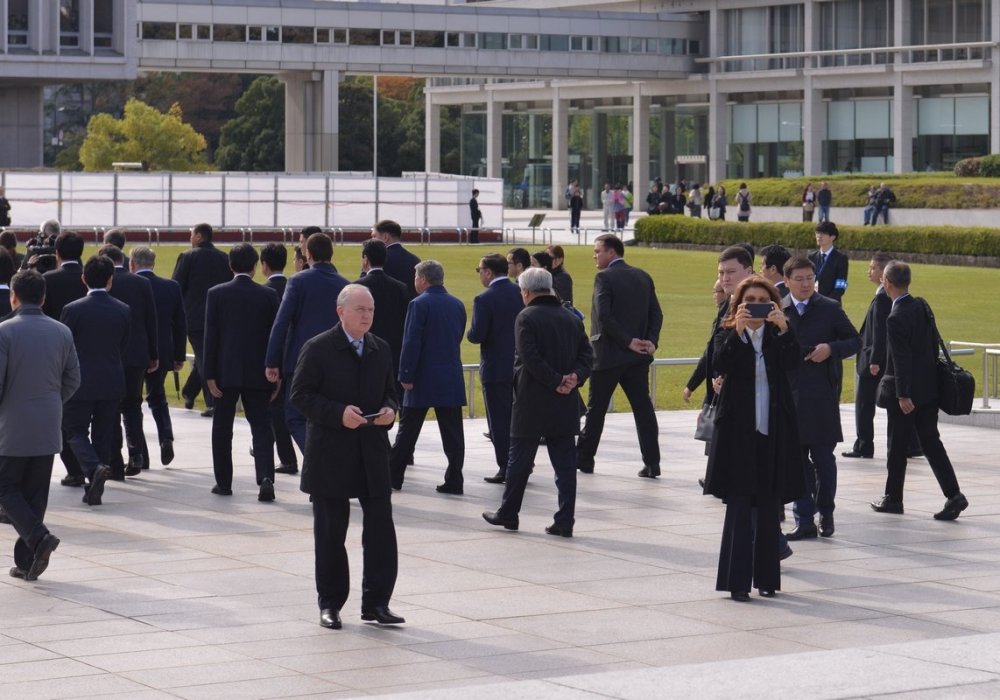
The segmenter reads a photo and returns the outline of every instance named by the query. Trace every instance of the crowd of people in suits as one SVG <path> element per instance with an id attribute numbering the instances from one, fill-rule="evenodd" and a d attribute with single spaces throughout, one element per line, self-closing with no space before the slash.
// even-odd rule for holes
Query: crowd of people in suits
<path id="1" fill-rule="evenodd" d="M 162 465 L 174 460 L 173 435 L 164 386 L 168 372 L 182 369 L 189 341 L 195 360 L 187 397 L 203 391 L 212 419 L 213 495 L 233 496 L 232 426 L 240 403 L 251 430 L 259 501 L 275 501 L 275 475 L 299 473 L 295 444 L 303 455 L 300 487 L 313 501 L 319 624 L 336 630 L 349 590 L 345 544 L 351 499 L 358 498 L 364 512 L 364 581 L 361 618 L 389 625 L 404 621 L 389 608 L 398 562 L 390 494 L 401 489 L 429 408 L 435 410 L 446 466 L 439 494 L 464 495 L 465 438 L 461 417 L 467 396 L 459 350 L 464 338 L 481 348 L 480 376 L 497 471 L 484 480 L 504 486 L 498 509 L 482 513 L 487 523 L 515 531 L 539 444 L 547 445 L 559 501 L 548 535 L 573 537 L 577 473 L 593 474 L 611 395 L 620 386 L 632 409 L 645 480 L 660 477 L 659 428 L 649 389 L 649 372 L 664 321 L 651 275 L 626 263 L 624 243 L 612 233 L 598 236 L 592 249 L 596 270 L 589 333 L 573 303 L 573 286 L 560 245 L 532 254 L 522 248 L 482 256 L 476 269 L 484 289 L 473 301 L 471 324 L 462 301 L 448 292 L 441 263 L 419 258 L 403 246 L 398 222 L 379 221 L 361 248 L 361 278 L 352 283 L 333 266 L 333 241 L 320 230 L 304 229 L 295 253 L 296 274 L 285 278 L 288 255 L 283 245 L 236 244 L 226 254 L 215 247 L 210 224 L 198 224 L 170 279 L 155 275 L 156 251 L 136 245 L 126 257 L 122 232 L 110 230 L 97 254 L 83 262 L 84 242 L 75 232 L 61 232 L 55 239 L 56 270 L 17 272 L 13 257 L 0 249 L 0 284 L 9 285 L 12 308 L 0 332 L 0 436 L 0 504 L 19 534 L 11 576 L 32 580 L 42 573 L 59 541 L 43 525 L 53 455 L 59 452 L 67 472 L 61 484 L 84 489 L 83 503 L 99 507 L 107 482 L 134 476 L 151 465 L 142 422 L 143 389 L 154 419 Z M 937 519 L 954 519 L 968 506 L 938 435 L 928 306 L 909 295 L 910 267 L 875 255 L 868 276 L 880 286 L 859 335 L 839 304 L 847 288 L 848 257 L 836 248 L 837 225 L 824 220 L 816 226 L 817 250 L 804 258 L 777 244 L 762 249 L 758 274 L 751 245 L 732 246 L 719 255 L 715 319 L 701 360 L 684 390 L 685 402 L 705 382 L 705 405 L 717 413 L 702 489 L 727 503 L 717 587 L 744 602 L 754 586 L 766 597 L 780 590 L 779 561 L 793 554 L 788 542 L 833 535 L 837 472 L 834 448 L 843 439 L 839 411 L 843 358 L 857 355 L 857 442 L 843 457 L 872 458 L 875 388 L 889 396 L 889 472 L 884 496 L 871 504 L 877 512 L 901 513 L 906 460 L 923 449 L 947 499 Z M 31 447 L 10 429 L 24 420 L 10 404 L 36 400 L 47 432 Z M 11 379 L 35 353 L 48 380 L 36 388 Z M 782 534 L 783 505 L 791 502 L 795 526 Z M 400 422 L 391 445 L 387 431 Z M 266 283 L 252 281 L 260 267 Z M 579 389 L 590 381 L 586 403 Z"/>

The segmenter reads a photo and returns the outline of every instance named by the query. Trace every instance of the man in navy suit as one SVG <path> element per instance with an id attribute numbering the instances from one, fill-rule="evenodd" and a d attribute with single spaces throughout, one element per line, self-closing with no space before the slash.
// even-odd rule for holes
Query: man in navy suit
<path id="1" fill-rule="evenodd" d="M 189 338 L 195 358 L 192 370 L 182 392 L 186 399 L 186 407 L 191 408 L 199 392 L 204 391 L 207 409 L 202 415 L 211 416 L 212 396 L 204 389 L 202 368 L 206 295 L 211 287 L 231 280 L 232 276 L 226 254 L 214 247 L 212 240 L 214 233 L 212 227 L 206 223 L 200 223 L 191 229 L 191 249 L 184 252 L 178 257 L 172 277 L 180 285 L 183 295 Z"/>
<path id="2" fill-rule="evenodd" d="M 212 454 L 216 483 L 211 492 L 218 495 L 231 495 L 233 474 L 232 447 L 233 427 L 238 399 L 242 401 L 244 412 L 251 429 L 257 483 L 259 487 L 258 500 L 268 502 L 274 500 L 274 446 L 269 414 L 269 404 L 279 385 L 265 378 L 264 363 L 269 337 L 278 309 L 278 300 L 274 291 L 252 281 L 259 255 L 251 244 L 244 243 L 234 246 L 228 254 L 234 280 L 209 289 L 206 302 L 205 349 L 205 382 L 215 401 L 212 431 Z"/>
<path id="3" fill-rule="evenodd" d="M 391 220 L 384 220 L 377 223 L 372 231 L 372 237 L 382 241 L 386 244 L 386 260 L 383 267 L 385 273 L 407 285 L 411 299 L 418 294 L 414 282 L 416 265 L 421 261 L 418 257 L 403 247 L 401 242 L 402 230 L 399 224 Z"/>
<path id="4" fill-rule="evenodd" d="M 384 266 L 387 254 L 387 249 L 384 243 L 377 239 L 370 239 L 362 245 L 362 269 L 364 276 L 356 282 L 369 289 L 375 303 L 376 311 L 370 332 L 386 341 L 392 353 L 394 380 L 397 376 L 402 346 L 404 326 L 408 305 L 411 298 L 408 286 L 385 273 Z M 402 397 L 403 391 L 397 380 L 397 396 Z"/>
<path id="5" fill-rule="evenodd" d="M 513 400 L 514 352 L 514 334 L 515 320 L 524 307 L 519 287 L 508 278 L 508 264 L 503 255 L 491 254 L 482 258 L 477 269 L 481 284 L 487 289 L 474 298 L 471 324 L 467 336 L 469 341 L 480 345 L 480 377 L 485 400 L 488 427 L 494 448 L 498 470 L 494 476 L 483 477 L 489 483 L 504 483 L 509 455 L 511 415 Z"/>
<path id="6" fill-rule="evenodd" d="M 903 490 L 911 431 L 915 430 L 934 475 L 946 499 L 944 508 L 932 516 L 938 520 L 955 520 L 970 504 L 960 490 L 956 475 L 938 432 L 938 393 L 936 363 L 939 352 L 939 339 L 933 315 L 926 300 L 910 296 L 911 270 L 907 264 L 895 260 L 887 264 L 883 274 L 883 286 L 893 305 L 886 321 L 887 347 L 886 367 L 878 396 L 887 399 L 888 429 L 887 477 L 884 496 L 870 505 L 874 511 L 903 514 Z"/>
<path id="7" fill-rule="evenodd" d="M 789 294 L 789 290 L 785 282 L 783 273 L 784 265 L 791 256 L 790 251 L 782 245 L 774 244 L 765 247 L 760 250 L 761 262 L 760 275 L 764 277 L 775 286 L 782 298 Z"/>
<path id="8" fill-rule="evenodd" d="M 89 482 L 82 501 L 91 506 L 101 505 L 105 482 L 113 473 L 109 465 L 114 447 L 114 432 L 119 420 L 120 405 L 127 389 L 122 359 L 129 341 L 130 309 L 126 304 L 110 296 L 109 292 L 113 285 L 114 264 L 107 256 L 99 255 L 89 259 L 83 269 L 83 275 L 88 292 L 85 297 L 65 305 L 60 320 L 71 330 L 80 365 L 81 383 L 77 391 L 65 405 L 63 415 L 63 429 L 67 441 Z"/>
<path id="9" fill-rule="evenodd" d="M 660 452 L 658 442 L 658 426 L 654 407 L 649 395 L 649 368 L 658 344 L 663 318 L 652 279 L 646 272 L 624 262 L 624 247 L 620 239 L 612 234 L 603 234 L 595 240 L 594 257 L 598 270 L 595 280 L 591 317 L 591 341 L 595 352 L 587 408 L 586 421 L 577 444 L 578 469 L 585 473 L 593 473 L 595 456 L 602 434 L 607 410 L 616 386 L 621 385 L 632 409 L 644 466 L 637 474 L 642 478 L 657 478 L 660 474 Z"/>
<path id="10" fill-rule="evenodd" d="M 390 457 L 390 466 L 393 488 L 401 490 L 409 454 L 413 452 L 428 409 L 434 407 L 448 465 L 443 483 L 436 487 L 438 492 L 456 495 L 463 494 L 464 435 L 462 421 L 462 408 L 466 402 L 460 348 L 466 325 L 465 305 L 444 288 L 444 269 L 437 261 L 427 260 L 416 265 L 414 285 L 420 295 L 410 302 L 406 319 L 398 379 L 405 391 L 403 405 L 407 409 L 403 412 Z"/>
<path id="11" fill-rule="evenodd" d="M 287 395 L 289 388 L 288 384 L 283 382 L 270 405 L 270 420 L 280 466 L 275 467 L 275 473 L 290 474 L 298 474 L 298 461 L 292 438 L 287 425 L 285 416 Z M 274 291 L 278 297 L 279 305 L 283 298 L 288 279 L 283 272 L 287 264 L 287 251 L 284 245 L 276 243 L 269 243 L 262 248 L 260 254 L 261 271 L 265 279 L 264 285 Z"/>
<path id="12" fill-rule="evenodd" d="M 333 242 L 325 233 L 313 233 L 307 241 L 307 260 L 310 267 L 289 279 L 267 344 L 266 373 L 268 381 L 275 385 L 281 380 L 290 385 L 301 347 L 308 340 L 338 324 L 335 300 L 348 281 L 334 270 L 331 264 L 333 253 Z M 291 402 L 286 402 L 285 407 L 287 427 L 300 451 L 305 450 L 306 432 L 306 419 Z"/>
<path id="13" fill-rule="evenodd" d="M 834 223 L 828 220 L 819 222 L 815 230 L 815 237 L 819 249 L 808 256 L 815 268 L 817 281 L 817 290 L 821 295 L 840 302 L 848 286 L 848 265 L 849 261 L 846 255 L 835 248 L 834 244 L 839 236 L 839 231 Z"/>
<path id="14" fill-rule="evenodd" d="M 145 375 L 146 400 L 155 421 L 160 449 L 160 461 L 164 466 L 170 464 L 174 457 L 172 424 L 165 392 L 165 380 L 170 371 L 179 372 L 186 361 L 187 326 L 181 289 L 177 282 L 157 276 L 153 270 L 157 254 L 148 246 L 133 247 L 130 262 L 131 271 L 150 283 L 156 308 L 158 353 L 159 363 L 156 371 Z M 143 451 L 143 468 L 149 468 L 148 448 Z"/>
<path id="15" fill-rule="evenodd" d="M 151 285 L 148 280 L 131 273 L 124 268 L 124 253 L 114 245 L 106 244 L 99 249 L 99 254 L 109 257 L 115 265 L 114 282 L 110 295 L 128 305 L 131 311 L 128 345 L 122 359 L 125 370 L 126 391 L 121 406 L 121 414 L 125 427 L 125 437 L 129 458 L 127 468 L 121 456 L 122 438 L 120 428 L 116 429 L 115 449 L 111 455 L 112 478 L 120 480 L 127 476 L 137 476 L 144 465 L 144 455 L 149 455 L 143 430 L 142 395 L 143 382 L 147 374 L 156 372 L 159 366 L 159 356 L 156 309 Z"/>
<path id="16" fill-rule="evenodd" d="M 837 471 L 834 449 L 843 439 L 840 417 L 840 397 L 842 385 L 842 359 L 858 352 L 861 345 L 860 337 L 839 303 L 816 292 L 815 287 L 816 278 L 814 264 L 806 258 L 793 257 L 785 265 L 784 274 L 791 293 L 784 300 L 785 314 L 801 347 L 803 362 L 791 379 L 799 425 L 799 437 L 803 452 L 807 495 L 795 502 L 794 510 L 797 524 L 787 535 L 788 540 L 833 536 L 834 532 L 834 517 Z M 817 510 L 821 519 L 818 532 L 814 518 Z"/>

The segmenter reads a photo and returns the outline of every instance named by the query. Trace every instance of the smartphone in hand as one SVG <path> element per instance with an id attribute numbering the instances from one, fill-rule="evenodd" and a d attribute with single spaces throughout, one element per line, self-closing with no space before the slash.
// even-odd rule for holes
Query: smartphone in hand
<path id="1" fill-rule="evenodd" d="M 767 302 L 765 303 L 747 303 L 746 308 L 751 318 L 756 319 L 766 319 L 769 315 L 774 307 L 773 302 Z"/>

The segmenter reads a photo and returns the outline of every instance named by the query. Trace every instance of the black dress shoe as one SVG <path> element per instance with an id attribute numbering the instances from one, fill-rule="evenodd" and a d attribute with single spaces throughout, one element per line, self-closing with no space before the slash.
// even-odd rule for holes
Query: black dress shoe
<path id="1" fill-rule="evenodd" d="M 661 473 L 659 465 L 645 465 L 643 469 L 638 472 L 638 477 L 649 478 L 655 478 L 659 477 Z"/>
<path id="2" fill-rule="evenodd" d="M 705 479 L 703 478 L 699 478 L 698 481 L 699 486 L 703 489 L 705 488 Z"/>
<path id="3" fill-rule="evenodd" d="M 588 474 L 594 473 L 594 460 L 586 460 L 578 458 L 577 467 L 580 472 Z"/>
<path id="4" fill-rule="evenodd" d="M 297 466 L 293 464 L 291 465 L 282 464 L 278 466 L 274 470 L 276 474 L 288 474 L 293 475 L 297 474 L 299 470 Z"/>
<path id="5" fill-rule="evenodd" d="M 160 443 L 160 456 L 161 464 L 165 466 L 170 464 L 173 460 L 175 456 L 172 440 L 166 440 Z"/>
<path id="6" fill-rule="evenodd" d="M 546 527 L 545 532 L 550 535 L 571 538 L 573 535 L 573 527 L 562 526 L 553 524 Z"/>
<path id="7" fill-rule="evenodd" d="M 874 454 L 866 454 L 854 449 L 851 450 L 842 452 L 842 456 L 847 458 L 851 458 L 872 459 Z"/>
<path id="8" fill-rule="evenodd" d="M 774 589 L 759 589 L 759 595 L 762 597 L 771 598 L 775 597 L 776 593 Z"/>
<path id="9" fill-rule="evenodd" d="M 128 464 L 126 467 L 124 472 L 125 476 L 136 476 L 140 474 L 143 466 L 143 459 L 141 455 L 133 455 L 135 456 L 130 456 Z"/>
<path id="10" fill-rule="evenodd" d="M 494 476 L 488 477 L 484 477 L 484 481 L 489 483 L 498 484 L 505 484 L 505 471 L 498 471 Z"/>
<path id="11" fill-rule="evenodd" d="M 329 609 L 322 609 L 320 615 L 320 625 L 326 628 L 333 629 L 342 629 L 342 622 L 338 611 L 331 608 Z"/>
<path id="12" fill-rule="evenodd" d="M 464 491 L 462 487 L 456 487 L 446 484 L 441 484 L 436 487 L 436 491 L 439 493 L 455 495 L 463 495 Z"/>
<path id="13" fill-rule="evenodd" d="M 381 624 L 401 624 L 406 622 L 403 617 L 396 615 L 386 606 L 376 606 L 368 608 L 362 608 L 361 619 L 367 621 L 375 621 Z"/>
<path id="14" fill-rule="evenodd" d="M 733 591 L 735 592 L 731 592 L 731 599 L 738 602 L 750 602 L 750 596 L 748 592 Z"/>
<path id="15" fill-rule="evenodd" d="M 262 480 L 259 489 L 258 500 L 262 502 L 270 502 L 275 500 L 275 494 L 272 481 L 266 478 Z"/>
<path id="16" fill-rule="evenodd" d="M 86 490 L 82 500 L 85 504 L 92 506 L 101 505 L 106 480 L 110 477 L 111 471 L 110 466 L 102 465 L 96 469 L 89 485 Z"/>
<path id="17" fill-rule="evenodd" d="M 784 548 L 779 554 L 779 560 L 784 560 L 792 556 L 794 552 L 790 546 L 786 544 Z"/>
<path id="18" fill-rule="evenodd" d="M 10 577 L 21 579 L 25 579 L 27 574 L 25 570 L 17 566 L 13 566 L 9 571 Z"/>
<path id="19" fill-rule="evenodd" d="M 869 504 L 873 511 L 881 513 L 903 514 L 904 512 L 903 502 L 891 499 L 888 495 L 884 495 L 879 499 Z"/>
<path id="20" fill-rule="evenodd" d="M 195 398 L 184 396 L 184 405 L 185 409 L 190 410 L 194 408 Z"/>
<path id="21" fill-rule="evenodd" d="M 231 496 L 233 492 L 232 493 L 232 489 L 227 489 L 223 488 L 218 485 L 215 485 L 210 492 L 216 495 Z"/>
<path id="22" fill-rule="evenodd" d="M 492 525 L 501 526 L 508 530 L 517 531 L 519 527 L 519 518 L 515 516 L 511 518 L 500 516 L 498 512 L 482 512 L 482 518 Z"/>
<path id="23" fill-rule="evenodd" d="M 492 442 L 492 437 L 490 432 L 484 432 L 483 435 L 486 439 Z"/>
<path id="24" fill-rule="evenodd" d="M 201 416 L 204 417 L 210 418 L 214 416 L 214 408 L 210 407 L 200 413 Z"/>
<path id="25" fill-rule="evenodd" d="M 61 485 L 69 487 L 79 487 L 85 485 L 85 478 L 81 475 L 67 475 L 60 480 Z"/>
<path id="26" fill-rule="evenodd" d="M 961 512 L 965 510 L 969 504 L 965 496 L 960 492 L 947 500 L 943 509 L 939 512 L 934 514 L 934 519 L 939 520 L 953 520 L 957 518 Z"/>
<path id="27" fill-rule="evenodd" d="M 786 534 L 786 538 L 790 541 L 796 541 L 811 538 L 815 538 L 819 535 L 815 524 L 809 523 L 804 524 L 801 524 L 794 528 Z"/>
<path id="28" fill-rule="evenodd" d="M 56 549 L 60 543 L 60 539 L 48 532 L 43 538 L 36 547 L 33 561 L 25 576 L 25 580 L 30 581 L 36 580 L 48 567 L 50 556 Z"/>
<path id="29" fill-rule="evenodd" d="M 834 518 L 832 514 L 824 516 L 820 515 L 820 535 L 825 538 L 832 537 L 835 530 Z"/>

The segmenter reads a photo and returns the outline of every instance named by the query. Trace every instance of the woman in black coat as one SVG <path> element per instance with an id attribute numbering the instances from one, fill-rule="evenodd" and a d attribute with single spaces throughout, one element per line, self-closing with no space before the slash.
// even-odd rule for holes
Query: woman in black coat
<path id="1" fill-rule="evenodd" d="M 716 589 L 730 592 L 733 600 L 748 601 L 751 587 L 759 588 L 761 596 L 770 597 L 780 588 L 779 546 L 779 520 L 782 504 L 798 498 L 804 491 L 803 474 L 795 408 L 787 372 L 796 368 L 801 360 L 801 350 L 781 308 L 780 295 L 771 283 L 759 276 L 752 276 L 738 285 L 729 312 L 715 336 L 713 366 L 724 377 L 706 477 L 705 492 L 721 498 L 727 504 Z M 772 304 L 766 318 L 752 318 L 748 303 Z"/>

